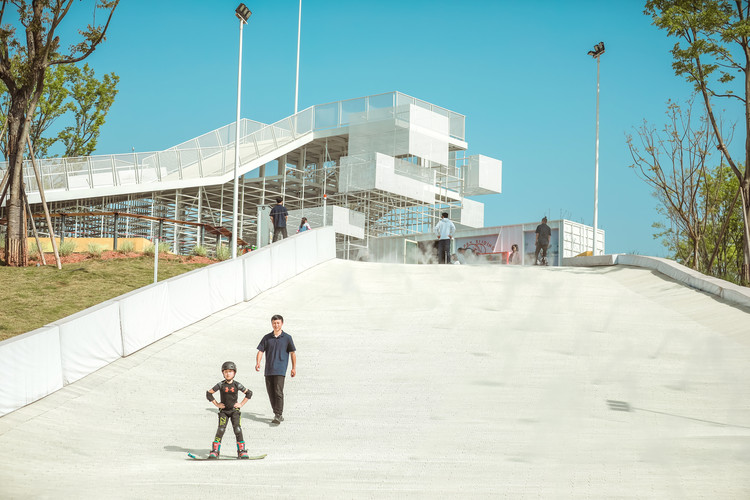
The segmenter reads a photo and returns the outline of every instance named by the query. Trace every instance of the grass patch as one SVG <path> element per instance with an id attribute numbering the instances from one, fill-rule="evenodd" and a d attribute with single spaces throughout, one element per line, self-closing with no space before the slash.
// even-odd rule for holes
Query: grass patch
<path id="1" fill-rule="evenodd" d="M 54 265 L 19 268 L 0 266 L 0 341 L 40 327 L 107 300 L 147 285 L 153 282 L 153 259 L 139 257 L 130 259 L 88 260 L 78 263 L 64 265 L 62 270 L 55 269 Z M 160 281 L 207 265 L 182 263 L 178 260 L 159 260 L 158 276 Z"/>
<path id="2" fill-rule="evenodd" d="M 207 256 L 207 249 L 203 246 L 197 245 L 191 250 L 191 254 L 196 256 L 205 257 Z"/>
<path id="3" fill-rule="evenodd" d="M 168 243 L 164 242 L 160 242 L 158 246 L 158 250 L 160 255 L 165 255 L 171 252 L 171 247 Z M 147 256 L 153 257 L 155 252 L 155 245 L 151 244 L 144 248 L 143 253 Z"/>
<path id="4" fill-rule="evenodd" d="M 89 242 L 87 251 L 89 255 L 96 258 L 100 258 L 104 250 L 104 247 L 98 244 L 94 243 L 90 243 Z"/>
<path id="5" fill-rule="evenodd" d="M 224 245 L 217 247 L 216 249 L 215 256 L 216 254 L 216 259 L 220 261 L 224 261 L 230 258 L 231 256 L 231 249 L 227 246 L 222 246 Z"/>
<path id="6" fill-rule="evenodd" d="M 118 245 L 118 250 L 117 248 L 118 253 L 125 254 L 131 253 L 134 252 L 135 246 L 133 242 L 131 241 L 125 241 L 119 244 Z"/>
<path id="7" fill-rule="evenodd" d="M 59 245 L 58 250 L 58 254 L 61 256 L 68 256 L 72 254 L 76 248 L 76 242 L 69 239 L 64 241 Z M 46 250 L 43 244 L 43 248 L 46 252 Z M 52 251 L 51 249 L 48 251 Z"/>

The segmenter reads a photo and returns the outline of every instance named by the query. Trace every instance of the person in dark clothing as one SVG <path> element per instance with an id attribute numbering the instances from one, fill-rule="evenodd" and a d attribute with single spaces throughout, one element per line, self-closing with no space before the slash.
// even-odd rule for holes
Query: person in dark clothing
<path id="1" fill-rule="evenodd" d="M 546 257 L 551 235 L 551 230 L 547 223 L 547 217 L 545 216 L 542 220 L 540 225 L 537 226 L 536 231 L 536 236 L 535 265 L 541 265 L 541 263 L 547 265 Z M 542 256 L 542 262 L 539 261 L 539 254 L 541 250 Z"/>
<path id="2" fill-rule="evenodd" d="M 289 359 L 292 360 L 291 377 L 296 377 L 296 349 L 291 336 L 282 330 L 283 320 L 282 315 L 275 315 L 270 319 L 273 331 L 264 336 L 257 347 L 258 351 L 256 358 L 256 371 L 260 371 L 260 365 L 264 353 L 266 354 L 265 373 L 266 386 L 274 416 L 272 423 L 279 424 L 283 421 L 284 395 L 284 385 Z"/>
<path id="3" fill-rule="evenodd" d="M 274 206 L 270 212 L 270 216 L 274 229 L 272 242 L 275 242 L 280 239 L 288 237 L 286 225 L 288 216 L 288 211 L 283 205 L 283 201 L 281 197 L 276 198 L 277 205 Z"/>
<path id="4" fill-rule="evenodd" d="M 237 443 L 238 459 L 249 459 L 243 436 L 241 426 L 241 414 L 240 409 L 252 396 L 252 392 L 234 379 L 236 372 L 236 366 L 234 362 L 228 361 L 222 365 L 223 380 L 206 392 L 206 398 L 219 409 L 219 423 L 208 459 L 218 459 L 220 453 L 221 441 L 226 429 L 227 423 L 231 420 Z M 238 393 L 245 393 L 243 401 L 238 402 Z M 214 396 L 216 392 L 220 392 L 220 402 L 217 402 Z"/>

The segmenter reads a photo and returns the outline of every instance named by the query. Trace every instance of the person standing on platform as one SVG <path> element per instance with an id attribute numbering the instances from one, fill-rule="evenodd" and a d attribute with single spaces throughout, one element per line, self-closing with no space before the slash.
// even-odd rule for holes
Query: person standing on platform
<path id="1" fill-rule="evenodd" d="M 441 220 L 435 225 L 435 233 L 438 240 L 438 264 L 451 264 L 450 250 L 451 240 L 455 232 L 455 226 L 449 218 L 449 214 L 443 211 Z"/>
<path id="2" fill-rule="evenodd" d="M 288 237 L 286 225 L 288 216 L 288 211 L 283 205 L 283 201 L 281 197 L 276 198 L 277 204 L 271 209 L 270 216 L 274 229 L 272 242 L 275 242 L 280 239 Z"/>
<path id="3" fill-rule="evenodd" d="M 284 385 L 289 359 L 292 360 L 291 377 L 296 377 L 296 348 L 291 336 L 282 330 L 284 318 L 278 314 L 271 317 L 272 331 L 264 336 L 257 347 L 258 351 L 256 358 L 256 371 L 260 371 L 260 365 L 264 353 L 266 354 L 265 371 L 264 371 L 266 386 L 274 416 L 272 423 L 278 425 L 283 421 L 284 397 Z"/>
<path id="4" fill-rule="evenodd" d="M 521 252 L 520 254 L 518 246 L 517 244 L 513 244 L 511 248 L 511 252 L 509 256 L 509 264 L 514 265 L 521 265 L 522 263 Z"/>
<path id="5" fill-rule="evenodd" d="M 547 217 L 544 216 L 540 225 L 538 225 L 535 231 L 536 235 L 535 265 L 548 265 L 546 260 L 549 243 L 551 235 L 551 230 L 547 223 Z M 542 256 L 542 261 L 539 260 L 539 254 L 541 250 Z"/>
<path id="6" fill-rule="evenodd" d="M 303 232 L 309 230 L 311 230 L 311 226 L 308 222 L 306 217 L 302 217 L 301 220 L 300 225 L 297 231 L 297 233 Z"/>

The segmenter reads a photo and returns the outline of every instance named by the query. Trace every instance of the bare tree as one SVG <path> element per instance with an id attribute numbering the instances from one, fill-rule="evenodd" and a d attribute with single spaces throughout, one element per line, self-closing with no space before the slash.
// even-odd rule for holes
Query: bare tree
<path id="1" fill-rule="evenodd" d="M 718 194 L 712 173 L 715 169 L 711 162 L 720 163 L 721 157 L 716 148 L 717 142 L 710 123 L 705 116 L 701 116 L 697 127 L 693 127 L 692 101 L 688 102 L 684 111 L 679 105 L 670 101 L 667 108 L 668 122 L 660 132 L 645 122 L 637 129 L 638 145 L 631 134 L 627 136 L 627 143 L 634 162 L 631 166 L 639 176 L 654 188 L 654 193 L 664 207 L 663 211 L 675 229 L 669 229 L 660 236 L 672 235 L 675 239 L 669 242 L 669 246 L 675 253 L 676 259 L 701 272 L 707 272 L 707 246 L 704 240 L 708 230 L 707 226 L 716 212 Z M 718 153 L 719 158 L 714 160 L 714 151 Z"/>
<path id="2" fill-rule="evenodd" d="M 23 157 L 34 114 L 44 89 L 44 80 L 47 69 L 53 65 L 76 63 L 88 57 L 104 39 L 115 9 L 120 0 L 95 0 L 94 8 L 108 11 L 104 25 L 90 25 L 79 31 L 80 39 L 66 50 L 61 48 L 61 42 L 57 30 L 73 5 L 75 0 L 3 0 L 0 12 L 0 79 L 5 84 L 10 100 L 7 117 L 8 137 L 8 172 L 9 192 L 5 254 L 6 264 L 13 266 L 25 266 L 28 261 L 26 238 L 26 219 L 23 201 Z M 17 16 L 10 24 L 8 20 L 14 10 Z M 24 32 L 17 36 L 16 27 Z"/>

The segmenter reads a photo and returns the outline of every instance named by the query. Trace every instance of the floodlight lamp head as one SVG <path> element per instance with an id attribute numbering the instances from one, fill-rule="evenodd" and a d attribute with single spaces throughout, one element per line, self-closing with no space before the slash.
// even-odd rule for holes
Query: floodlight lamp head
<path id="1" fill-rule="evenodd" d="M 237 7 L 235 11 L 236 15 L 243 23 L 247 23 L 252 13 L 244 3 L 240 3 L 238 7 Z"/>
<path id="2" fill-rule="evenodd" d="M 605 51 L 604 42 L 600 42 L 594 46 L 594 50 L 589 51 L 588 54 L 595 58 L 597 58 L 602 55 Z"/>

